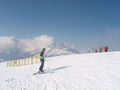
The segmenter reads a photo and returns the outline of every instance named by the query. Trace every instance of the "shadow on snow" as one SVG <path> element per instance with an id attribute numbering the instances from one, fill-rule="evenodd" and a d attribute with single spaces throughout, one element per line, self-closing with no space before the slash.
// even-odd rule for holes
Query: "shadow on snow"
<path id="1" fill-rule="evenodd" d="M 63 67 L 59 67 L 54 69 L 50 69 L 49 71 L 54 71 L 54 72 L 58 70 L 65 69 L 71 66 L 61 66 Z"/>

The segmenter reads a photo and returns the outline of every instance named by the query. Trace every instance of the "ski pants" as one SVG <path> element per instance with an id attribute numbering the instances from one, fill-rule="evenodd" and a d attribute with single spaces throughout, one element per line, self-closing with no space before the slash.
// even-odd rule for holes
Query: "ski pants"
<path id="1" fill-rule="evenodd" d="M 44 65 L 44 60 L 41 60 L 41 64 L 39 70 L 42 71 L 43 71 Z"/>

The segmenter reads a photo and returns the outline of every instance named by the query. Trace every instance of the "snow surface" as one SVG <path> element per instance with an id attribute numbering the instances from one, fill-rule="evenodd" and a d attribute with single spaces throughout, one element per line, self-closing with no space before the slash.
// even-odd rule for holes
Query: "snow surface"
<path id="1" fill-rule="evenodd" d="M 105 53 L 83 54 L 69 55 L 54 57 L 50 58 L 46 58 L 46 60 L 44 69 L 50 71 L 54 71 L 54 73 L 41 74 L 33 75 L 33 74 L 37 72 L 39 67 L 39 64 L 26 66 L 16 67 L 8 67 L 10 68 L 5 67 L 4 63 L 0 63 L 0 90 L 120 90 L 120 52 L 108 52 L 110 53 Z"/>

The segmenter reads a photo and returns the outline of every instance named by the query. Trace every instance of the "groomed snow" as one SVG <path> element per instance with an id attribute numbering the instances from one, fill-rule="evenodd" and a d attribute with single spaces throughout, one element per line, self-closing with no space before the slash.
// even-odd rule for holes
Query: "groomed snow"
<path id="1" fill-rule="evenodd" d="M 34 73 L 38 71 L 39 65 L 40 64 L 26 66 L 18 67 L 10 67 L 8 68 L 2 65 L 6 63 L 0 63 L 0 90 L 120 90 L 120 52 L 110 52 L 108 53 L 103 53 L 85 54 L 69 55 L 61 56 L 50 58 L 46 58 L 45 66 L 44 69 L 46 70 L 50 70 L 54 71 L 54 73 L 42 74 L 33 75 Z"/>

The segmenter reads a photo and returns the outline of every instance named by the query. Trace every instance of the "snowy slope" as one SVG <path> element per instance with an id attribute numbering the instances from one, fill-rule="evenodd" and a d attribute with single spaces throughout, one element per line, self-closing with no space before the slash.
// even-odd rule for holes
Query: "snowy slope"
<path id="1" fill-rule="evenodd" d="M 54 73 L 45 74 L 41 74 L 33 75 L 34 73 L 38 71 L 39 65 L 40 64 L 20 67 L 12 67 L 6 68 L 8 67 L 2 67 L 5 65 L 1 65 L 5 63 L 1 63 L 0 65 L 1 67 L 0 70 L 0 90 L 120 90 L 120 52 L 112 52 L 108 53 L 90 54 L 80 54 L 72 55 L 60 56 L 51 58 L 47 58 L 45 64 L 45 69 L 54 71 Z"/>

